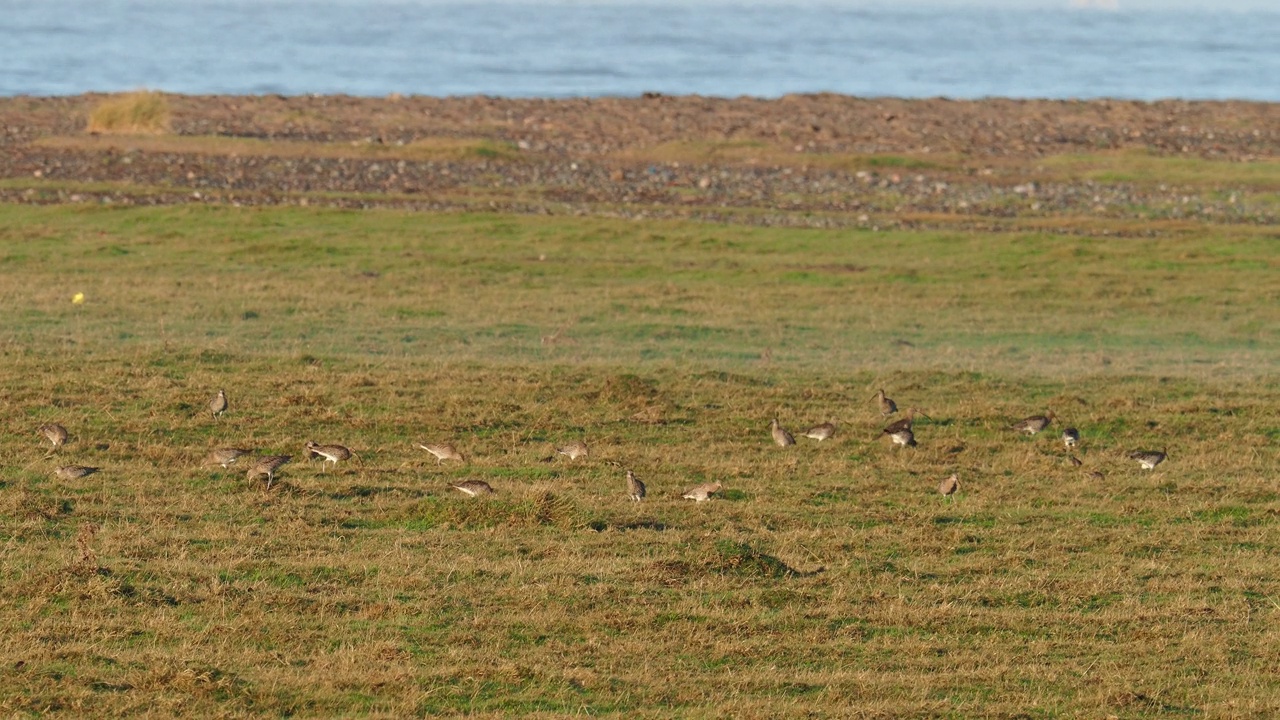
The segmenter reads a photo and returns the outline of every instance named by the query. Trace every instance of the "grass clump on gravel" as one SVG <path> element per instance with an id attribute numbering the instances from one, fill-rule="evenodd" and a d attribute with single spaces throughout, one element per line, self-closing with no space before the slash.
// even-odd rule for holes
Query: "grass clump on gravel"
<path id="1" fill-rule="evenodd" d="M 169 104 L 164 94 L 156 91 L 141 90 L 129 93 L 113 95 L 99 104 L 91 111 L 86 129 L 89 133 L 112 134 L 162 134 L 170 131 L 171 113 Z"/>

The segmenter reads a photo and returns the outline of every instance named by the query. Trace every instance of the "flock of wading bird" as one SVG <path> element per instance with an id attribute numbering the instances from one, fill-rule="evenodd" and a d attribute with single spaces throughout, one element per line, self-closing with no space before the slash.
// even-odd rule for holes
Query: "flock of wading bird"
<path id="1" fill-rule="evenodd" d="M 891 440 L 891 446 L 915 447 L 914 420 L 918 417 L 929 417 L 914 407 L 909 407 L 902 418 L 890 423 L 881 432 Z M 349 448 L 336 444 L 319 444 L 309 441 L 303 446 L 308 462 L 320 459 L 322 473 L 330 462 L 336 467 L 341 462 L 357 456 Z M 279 469 L 293 458 L 287 455 L 264 455 L 256 458 L 246 472 L 248 480 L 266 477 L 265 489 L 269 490 Z M 204 460 L 202 467 L 218 465 L 226 470 L 242 458 L 253 454 L 252 450 L 232 447 L 214 449 Z M 1025 418 L 1011 425 L 1010 430 L 1035 436 L 1050 426 L 1056 416 L 1051 410 L 1044 414 Z M 448 461 L 465 462 L 465 457 L 450 443 L 416 443 L 417 447 L 433 455 L 439 464 Z M 51 422 L 38 429 L 52 444 L 51 457 L 68 441 L 69 433 L 63 425 Z M 1128 457 L 1138 462 L 1142 469 L 1152 470 L 1167 458 L 1166 451 L 1139 450 L 1129 453 Z M 723 488 L 719 481 L 695 486 L 682 493 L 682 498 L 701 502 L 709 500 Z M 471 497 L 495 494 L 495 490 L 486 481 L 471 479 L 450 486 Z M 96 472 L 100 468 L 73 464 L 58 467 L 54 472 L 59 479 L 70 480 L 85 477 Z M 1075 427 L 1066 427 L 1061 434 L 1071 464 L 1079 468 L 1084 463 L 1071 452 L 1080 444 L 1080 433 Z M 628 468 L 625 475 L 628 498 L 638 502 L 646 496 L 646 485 Z M 800 436 L 821 442 L 834 437 L 837 427 L 827 422 L 806 429 Z M 556 453 L 575 460 L 589 456 L 589 449 L 585 441 L 575 441 L 556 449 Z M 796 445 L 795 437 L 774 418 L 771 422 L 771 438 L 780 447 Z M 899 412 L 897 405 L 881 388 L 871 399 L 875 400 L 882 417 L 887 418 Z M 215 420 L 225 413 L 229 405 L 225 391 L 221 390 L 209 401 L 208 408 Z M 940 481 L 938 492 L 949 498 L 960 490 L 960 480 L 957 473 Z M 1097 480 L 1105 477 L 1098 470 L 1089 474 Z M 553 455 L 543 461 L 555 459 Z"/>

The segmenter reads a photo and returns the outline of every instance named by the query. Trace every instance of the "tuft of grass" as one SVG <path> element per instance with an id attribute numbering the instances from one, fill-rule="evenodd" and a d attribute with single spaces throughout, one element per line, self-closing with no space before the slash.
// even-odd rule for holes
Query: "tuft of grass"
<path id="1" fill-rule="evenodd" d="M 170 129 L 171 115 L 168 101 L 162 92 L 142 90 L 130 93 L 114 95 L 103 101 L 91 111 L 86 129 L 89 133 L 153 135 L 168 133 Z"/>
<path id="2" fill-rule="evenodd" d="M 712 569 L 720 573 L 745 577 L 768 578 L 782 578 L 798 574 L 796 570 L 774 556 L 765 553 L 748 543 L 727 539 L 716 541 L 714 548 L 716 553 L 711 562 Z"/>

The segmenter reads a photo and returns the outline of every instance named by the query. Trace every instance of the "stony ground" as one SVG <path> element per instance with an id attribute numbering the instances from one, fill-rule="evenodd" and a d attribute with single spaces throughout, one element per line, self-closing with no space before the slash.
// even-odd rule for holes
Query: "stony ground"
<path id="1" fill-rule="evenodd" d="M 126 138 L 95 138 L 84 131 L 89 113 L 105 96 L 1 99 L 0 199 L 35 202 L 95 201 L 125 203 L 224 202 L 246 204 L 388 205 L 424 209 L 495 209 L 518 212 L 691 217 L 763 224 L 911 226 L 991 222 L 1010 217 L 1098 216 L 1114 219 L 1180 219 L 1271 224 L 1275 219 L 1274 201 L 1252 197 L 1248 188 L 1111 180 L 1055 171 L 1054 158 L 1138 152 L 1154 158 L 1250 163 L 1271 162 L 1280 152 L 1280 105 L 1242 102 L 1183 102 L 862 99 L 833 95 L 787 96 L 777 100 L 655 96 L 639 98 L 516 100 L 482 97 L 424 98 L 170 96 L 173 136 L 205 143 L 165 147 Z M 216 144 L 231 139 L 255 139 L 252 150 Z"/>

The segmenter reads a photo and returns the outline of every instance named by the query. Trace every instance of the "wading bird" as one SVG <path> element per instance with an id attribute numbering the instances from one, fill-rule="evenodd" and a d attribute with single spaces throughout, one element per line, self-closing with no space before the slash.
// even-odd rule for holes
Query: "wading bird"
<path id="1" fill-rule="evenodd" d="M 485 481 L 472 479 L 450 486 L 470 497 L 495 494 L 495 490 Z"/>
<path id="2" fill-rule="evenodd" d="M 771 433 L 773 441 L 779 446 L 784 447 L 794 445 L 795 441 L 791 433 L 781 427 L 777 419 L 775 417 L 771 422 Z"/>
<path id="3" fill-rule="evenodd" d="M 719 492 L 722 488 L 722 482 L 716 482 L 699 485 L 689 489 L 683 493 L 682 498 L 694 500 L 696 502 L 702 502 L 710 500 L 712 496 Z"/>

